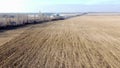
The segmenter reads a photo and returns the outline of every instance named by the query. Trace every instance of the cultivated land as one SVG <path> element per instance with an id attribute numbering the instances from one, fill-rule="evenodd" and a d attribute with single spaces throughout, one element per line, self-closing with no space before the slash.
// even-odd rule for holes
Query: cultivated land
<path id="1" fill-rule="evenodd" d="M 24 29 L 18 29 L 22 31 L 13 30 L 16 33 L 18 34 L 16 36 L 11 35 L 9 36 L 13 38 L 12 39 L 7 41 L 7 39 L 1 42 L 0 43 L 1 44 L 0 49 L 0 68 L 120 68 L 120 16 L 80 16 L 82 17 L 77 17 L 65 20 L 60 21 L 56 21 L 43 24 L 39 24 L 27 27 Z M 0 41 L 2 40 L 3 36 L 0 35 Z M 11 31 L 7 33 L 12 33 L 12 31 Z M 3 32 L 4 35 L 7 32 Z M 2 42 L 3 42 L 5 43 L 3 45 Z M 8 42 L 4 42 L 4 41 L 6 41 Z"/>

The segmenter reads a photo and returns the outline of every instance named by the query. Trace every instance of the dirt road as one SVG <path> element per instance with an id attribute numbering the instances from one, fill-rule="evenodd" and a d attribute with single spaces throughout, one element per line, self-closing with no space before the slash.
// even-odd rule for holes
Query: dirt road
<path id="1" fill-rule="evenodd" d="M 61 21 L 51 22 L 47 24 L 43 25 L 39 24 L 23 32 L 18 36 L 1 46 L 0 47 L 0 68 L 120 68 L 120 16 L 83 16 L 81 17 L 72 18 L 70 19 Z"/>

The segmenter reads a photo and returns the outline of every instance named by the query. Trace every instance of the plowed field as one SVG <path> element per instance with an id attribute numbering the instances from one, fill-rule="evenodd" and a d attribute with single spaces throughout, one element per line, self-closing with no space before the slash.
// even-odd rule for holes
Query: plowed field
<path id="1" fill-rule="evenodd" d="M 77 17 L 65 20 L 57 21 L 53 22 L 49 22 L 45 24 L 38 24 L 28 28 L 29 29 L 23 29 L 23 32 L 19 33 L 19 35 L 15 36 L 10 40 L 3 44 L 0 42 L 1 43 L 0 50 L 0 68 L 120 68 L 120 16 L 80 16 L 82 17 Z M 3 37 L 1 36 L 0 36 L 1 39 Z"/>

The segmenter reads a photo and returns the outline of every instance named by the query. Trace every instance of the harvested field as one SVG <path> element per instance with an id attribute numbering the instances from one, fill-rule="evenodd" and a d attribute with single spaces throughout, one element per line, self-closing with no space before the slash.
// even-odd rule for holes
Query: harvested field
<path id="1" fill-rule="evenodd" d="M 65 20 L 59 21 L 51 22 L 44 24 L 33 25 L 35 26 L 27 29 L 28 30 L 23 29 L 23 32 L 7 42 L 4 44 L 0 46 L 0 68 L 120 68 L 120 16 L 80 16 L 82 17 L 77 17 Z M 1 39 L 1 35 L 0 37 Z"/>
<path id="2" fill-rule="evenodd" d="M 0 46 L 6 43 L 7 42 L 8 42 L 13 39 L 15 38 L 25 31 L 28 27 L 26 27 L 24 28 L 11 30 L 5 31 L 7 30 L 1 30 L 0 33 Z"/>

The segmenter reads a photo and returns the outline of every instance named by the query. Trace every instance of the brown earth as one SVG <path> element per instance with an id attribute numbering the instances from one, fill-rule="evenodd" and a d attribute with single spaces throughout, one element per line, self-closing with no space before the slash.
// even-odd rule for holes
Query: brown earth
<path id="1" fill-rule="evenodd" d="M 3 45 L 1 41 L 0 43 L 2 44 L 0 47 L 0 68 L 120 68 L 120 16 L 80 16 L 82 17 L 77 17 L 66 20 L 53 22 L 50 22 L 46 24 L 41 24 L 35 25 L 30 28 L 26 29 L 23 29 L 23 32 L 19 33 L 20 34 L 16 36 L 4 44 Z"/>

